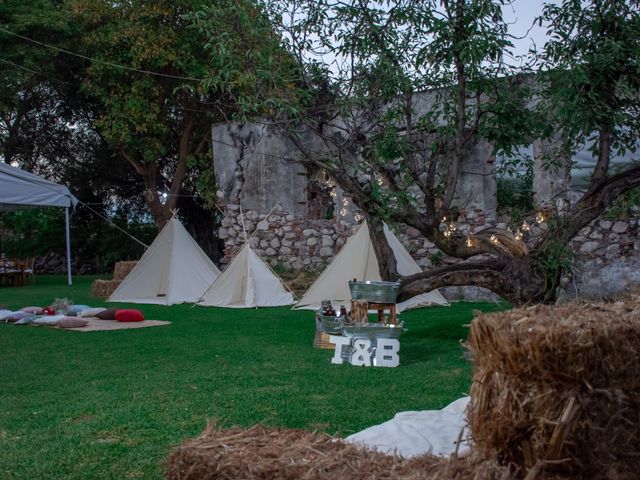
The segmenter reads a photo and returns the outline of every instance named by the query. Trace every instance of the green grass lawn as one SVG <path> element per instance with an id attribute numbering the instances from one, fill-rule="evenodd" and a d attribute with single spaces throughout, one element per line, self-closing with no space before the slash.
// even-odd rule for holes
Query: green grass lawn
<path id="1" fill-rule="evenodd" d="M 162 478 L 162 462 L 172 446 L 200 433 L 208 420 L 215 419 L 223 426 L 256 424 L 313 429 L 344 436 L 389 419 L 398 411 L 441 408 L 468 391 L 472 368 L 462 357 L 459 340 L 466 337 L 473 310 L 493 311 L 502 307 L 488 303 L 461 303 L 448 307 L 433 307 L 401 314 L 407 328 L 401 340 L 400 367 L 393 369 L 331 365 L 332 351 L 311 348 L 315 327 L 312 312 L 277 308 L 242 310 L 196 307 L 181 305 L 170 307 L 137 305 L 149 319 L 171 320 L 170 326 L 130 330 L 80 333 L 41 327 L 0 324 L 0 479 L 94 479 Z M 28 305 L 47 305 L 60 296 L 96 307 L 105 303 L 89 296 L 91 278 L 78 277 L 70 288 L 62 276 L 39 276 L 36 286 L 0 289 L 0 304 L 13 309 Z"/>

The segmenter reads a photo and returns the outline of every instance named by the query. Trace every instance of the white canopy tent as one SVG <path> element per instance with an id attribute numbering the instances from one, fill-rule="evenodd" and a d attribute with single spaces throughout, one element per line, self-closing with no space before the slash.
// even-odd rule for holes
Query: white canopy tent
<path id="1" fill-rule="evenodd" d="M 253 250 L 247 241 L 222 273 L 213 283 L 201 298 L 199 304 L 205 306 L 215 306 L 233 308 L 248 308 L 290 305 L 294 302 L 293 294 L 286 289 L 281 280 L 270 268 Z"/>
<path id="2" fill-rule="evenodd" d="M 220 274 L 219 270 L 197 244 L 177 218 L 174 216 L 164 227 L 133 269 L 106 301 L 169 305 L 184 303 L 195 303 Z"/>
<path id="3" fill-rule="evenodd" d="M 55 183 L 0 161 L 0 212 L 12 211 L 22 209 L 45 207 L 65 207 L 66 248 L 68 284 L 72 285 L 71 268 L 70 241 L 69 214 L 69 208 L 75 207 L 79 201 L 72 195 L 67 187 Z"/>
<path id="4" fill-rule="evenodd" d="M 343 247 L 294 307 L 296 309 L 319 309 L 323 299 L 331 300 L 333 304 L 347 304 L 351 297 L 348 282 L 354 278 L 361 280 L 380 281 L 379 265 L 371 242 L 367 223 L 363 222 L 356 231 L 347 241 Z M 420 268 L 391 230 L 385 224 L 384 232 L 390 247 L 396 259 L 398 272 L 402 277 L 422 272 Z M 436 305 L 448 305 L 446 299 L 436 290 L 419 295 L 397 305 L 397 312 L 417 307 Z"/>

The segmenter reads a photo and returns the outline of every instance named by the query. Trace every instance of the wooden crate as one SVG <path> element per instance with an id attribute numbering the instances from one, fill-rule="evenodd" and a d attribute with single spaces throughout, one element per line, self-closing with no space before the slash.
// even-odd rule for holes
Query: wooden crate
<path id="1" fill-rule="evenodd" d="M 335 350 L 335 344 L 330 343 L 329 339 L 330 335 L 324 332 L 316 331 L 313 343 L 314 348 L 326 349 L 330 349 Z"/>

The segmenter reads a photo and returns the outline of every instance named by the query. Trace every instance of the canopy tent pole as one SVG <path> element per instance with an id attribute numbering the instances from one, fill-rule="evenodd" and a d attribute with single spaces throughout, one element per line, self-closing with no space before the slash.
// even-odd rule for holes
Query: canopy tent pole
<path id="1" fill-rule="evenodd" d="M 69 214 L 69 207 L 65 207 L 65 216 L 66 238 L 66 249 L 67 269 L 68 285 L 70 286 L 72 285 L 71 266 L 70 239 L 70 235 Z"/>

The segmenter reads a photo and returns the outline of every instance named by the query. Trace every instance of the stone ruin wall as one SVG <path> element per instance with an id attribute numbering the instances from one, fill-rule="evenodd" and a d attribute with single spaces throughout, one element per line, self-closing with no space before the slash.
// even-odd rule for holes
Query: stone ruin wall
<path id="1" fill-rule="evenodd" d="M 640 218 L 622 220 L 609 220 L 597 219 L 581 230 L 572 243 L 572 249 L 576 255 L 575 274 L 573 278 L 563 278 L 561 296 L 565 298 L 580 297 L 597 298 L 611 296 L 627 290 L 632 285 L 640 286 Z M 287 269 L 309 269 L 320 270 L 331 261 L 359 224 L 332 220 L 310 220 L 279 211 L 266 215 L 255 210 L 243 211 L 245 227 L 251 245 L 260 256 L 273 266 L 280 266 Z M 414 228 L 404 226 L 395 232 L 399 239 L 421 268 L 427 270 L 436 266 L 457 263 L 458 259 L 444 255 L 433 243 L 426 239 Z M 223 263 L 227 263 L 245 242 L 239 204 L 228 204 L 225 209 L 226 213 L 218 233 L 226 245 Z M 442 292 L 450 299 L 478 299 L 495 300 L 496 296 L 478 287 L 449 287 Z M 471 233 L 492 226 L 506 228 L 506 224 L 491 222 L 478 222 L 474 225 L 458 224 L 460 228 L 468 228 Z M 538 226 L 533 225 L 527 239 L 531 241 L 544 231 L 545 223 Z M 478 220 L 486 220 L 480 216 Z"/>
<path id="2" fill-rule="evenodd" d="M 251 245 L 259 255 L 273 266 L 279 265 L 288 269 L 320 269 L 330 262 L 357 226 L 359 214 L 338 188 L 333 187 L 330 196 L 294 157 L 295 149 L 287 139 L 262 125 L 232 125 L 213 126 L 214 166 L 219 184 L 218 204 L 225 213 L 218 235 L 226 244 L 223 264 L 227 263 L 244 242 L 245 230 Z M 639 218 L 624 220 L 596 220 L 582 230 L 571 244 L 576 257 L 574 278 L 563 279 L 563 296 L 603 297 L 622 292 L 633 286 L 640 286 L 640 253 Z M 490 145 L 479 141 L 467 159 L 463 160 L 456 196 L 462 215 L 457 222 L 460 229 L 471 234 L 487 227 L 507 228 L 496 217 L 496 193 L 495 162 Z M 543 142 L 533 141 L 534 172 L 534 201 L 543 208 L 560 208 L 570 200 L 569 174 L 571 159 L 560 159 L 560 167 L 554 176 L 543 165 L 543 157 L 554 151 L 557 141 Z M 442 264 L 451 264 L 460 260 L 446 256 L 416 230 L 405 225 L 393 229 L 400 240 L 420 266 L 426 270 Z M 449 287 L 442 292 L 451 299 L 464 298 L 496 299 L 494 295 L 475 287 Z M 525 240 L 531 241 L 544 230 L 546 224 L 533 225 Z"/>

